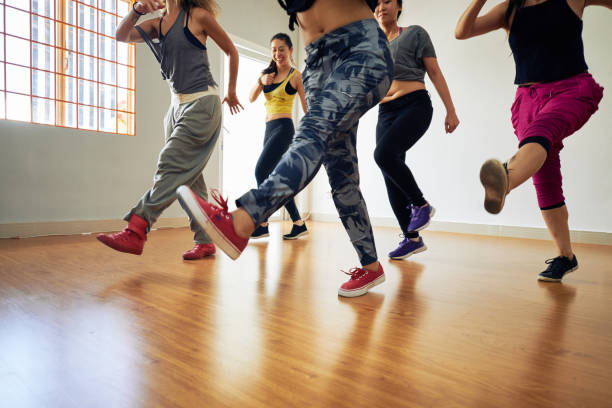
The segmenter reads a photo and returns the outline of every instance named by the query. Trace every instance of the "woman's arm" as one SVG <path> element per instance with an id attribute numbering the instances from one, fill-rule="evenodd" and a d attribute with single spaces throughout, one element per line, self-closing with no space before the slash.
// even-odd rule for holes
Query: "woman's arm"
<path id="1" fill-rule="evenodd" d="M 504 18 L 508 5 L 508 0 L 493 7 L 489 12 L 482 16 L 478 16 L 487 0 L 473 0 L 459 20 L 455 30 L 455 37 L 458 39 L 466 39 L 484 34 L 505 27 Z"/>
<path id="2" fill-rule="evenodd" d="M 262 77 L 260 76 L 256 84 L 252 89 L 250 93 L 249 100 L 251 103 L 255 102 L 263 90 Z"/>
<path id="3" fill-rule="evenodd" d="M 218 23 L 213 15 L 209 12 L 201 8 L 197 7 L 192 10 L 192 17 L 197 20 L 198 24 L 203 27 L 206 35 L 213 39 L 225 54 L 229 56 L 229 78 L 227 94 L 223 100 L 223 104 L 227 102 L 230 109 L 231 114 L 240 112 L 240 109 L 244 109 L 237 98 L 236 89 L 239 61 L 239 55 L 234 45 L 228 35 Z"/>
<path id="4" fill-rule="evenodd" d="M 297 90 L 300 100 L 301 104 L 304 114 L 307 113 L 307 104 L 306 100 L 304 87 L 303 85 L 302 76 L 301 72 L 300 72 L 296 70 L 296 71 L 295 75 L 291 78 L 292 86 Z"/>
<path id="5" fill-rule="evenodd" d="M 147 14 L 155 11 L 164 8 L 165 4 L 163 0 L 158 1 L 152 0 L 141 0 L 134 4 L 133 8 L 122 20 L 116 30 L 115 37 L 117 41 L 129 43 L 144 41 L 135 26 L 141 16 L 133 10 L 135 9 L 140 13 Z M 159 23 L 159 19 L 150 19 L 140 24 L 139 27 L 151 38 L 158 38 L 157 27 Z"/>
<path id="6" fill-rule="evenodd" d="M 448 86 L 444 76 L 435 57 L 425 57 L 423 61 L 427 71 L 428 75 L 435 87 L 446 108 L 447 114 L 445 120 L 445 129 L 446 133 L 451 133 L 458 127 L 459 122 Z"/>

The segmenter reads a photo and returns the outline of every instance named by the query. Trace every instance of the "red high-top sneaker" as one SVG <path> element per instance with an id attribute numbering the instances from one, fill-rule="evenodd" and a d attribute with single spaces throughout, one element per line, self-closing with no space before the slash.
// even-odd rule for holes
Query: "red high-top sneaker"
<path id="1" fill-rule="evenodd" d="M 243 238 L 237 235 L 234 229 L 233 224 L 232 215 L 228 212 L 227 200 L 220 196 L 217 190 L 211 190 L 211 195 L 220 206 L 216 206 L 205 201 L 196 194 L 189 187 L 182 185 L 177 190 L 178 199 L 183 207 L 198 223 L 206 232 L 218 247 L 230 257 L 234 260 L 238 258 L 248 243 L 248 238 Z"/>
<path id="2" fill-rule="evenodd" d="M 215 254 L 216 250 L 214 244 L 196 244 L 192 249 L 188 251 L 183 254 L 183 260 L 194 260 L 201 259 L 208 256 Z"/>
<path id="3" fill-rule="evenodd" d="M 338 291 L 338 295 L 345 297 L 357 297 L 366 294 L 371 288 L 384 282 L 385 278 L 384 272 L 381 263 L 377 271 L 372 271 L 361 268 L 354 268 L 347 272 L 343 272 L 350 276 L 350 279 L 346 282 L 342 284 Z"/>
<path id="4" fill-rule="evenodd" d="M 118 251 L 137 255 L 141 255 L 143 250 L 144 244 L 147 238 L 146 233 L 148 225 L 147 221 L 137 215 L 132 215 L 127 227 L 123 231 L 112 234 L 101 234 L 97 236 L 97 239 L 104 244 Z"/>

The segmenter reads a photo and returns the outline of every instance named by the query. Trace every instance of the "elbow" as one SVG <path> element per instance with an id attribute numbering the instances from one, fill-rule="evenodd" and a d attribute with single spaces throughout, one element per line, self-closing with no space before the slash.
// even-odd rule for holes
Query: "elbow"
<path id="1" fill-rule="evenodd" d="M 236 48 L 232 46 L 232 48 L 227 51 L 226 54 L 230 59 L 233 59 L 238 60 L 239 56 L 238 52 Z"/>
<path id="2" fill-rule="evenodd" d="M 127 42 L 128 39 L 126 35 L 123 34 L 118 31 L 115 33 L 115 37 L 116 41 L 121 42 Z"/>
<path id="3" fill-rule="evenodd" d="M 455 31 L 455 38 L 458 40 L 463 40 L 468 38 L 469 37 L 467 31 L 468 30 L 463 29 L 458 26 Z"/>

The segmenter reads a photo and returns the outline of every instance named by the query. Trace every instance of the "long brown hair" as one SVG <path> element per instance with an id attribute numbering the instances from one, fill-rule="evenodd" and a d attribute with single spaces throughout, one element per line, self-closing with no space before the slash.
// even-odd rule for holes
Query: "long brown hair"
<path id="1" fill-rule="evenodd" d="M 220 12 L 220 8 L 216 0 L 180 0 L 181 6 L 186 11 L 194 7 L 199 7 L 211 13 L 214 17 L 218 17 Z"/>

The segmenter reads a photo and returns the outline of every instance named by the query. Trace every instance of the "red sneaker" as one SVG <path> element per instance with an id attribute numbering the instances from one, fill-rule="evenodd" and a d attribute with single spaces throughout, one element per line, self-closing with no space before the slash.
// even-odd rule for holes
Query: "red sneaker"
<path id="1" fill-rule="evenodd" d="M 228 210 L 227 201 L 220 196 L 216 190 L 211 190 L 211 194 L 214 199 L 221 207 L 209 203 L 203 200 L 188 187 L 183 185 L 177 189 L 178 198 L 182 206 L 190 215 L 206 232 L 218 247 L 234 260 L 238 258 L 248 243 L 248 238 L 243 238 L 237 235 L 234 229 L 232 217 Z"/>
<path id="2" fill-rule="evenodd" d="M 183 254 L 183 260 L 194 260 L 201 259 L 205 257 L 213 255 L 216 252 L 214 244 L 196 244 L 192 249 L 188 251 Z"/>
<path id="3" fill-rule="evenodd" d="M 146 240 L 146 231 L 148 224 L 146 220 L 136 215 L 132 215 L 127 227 L 123 231 L 112 234 L 101 234 L 97 236 L 98 240 L 111 248 L 121 252 L 142 255 L 144 244 Z"/>
<path id="4" fill-rule="evenodd" d="M 351 277 L 348 281 L 342 284 L 338 291 L 338 295 L 345 297 L 357 297 L 365 294 L 372 288 L 384 282 L 385 281 L 385 277 L 382 265 L 379 265 L 378 271 L 372 271 L 360 268 L 354 268 L 347 272 L 343 272 Z"/>

